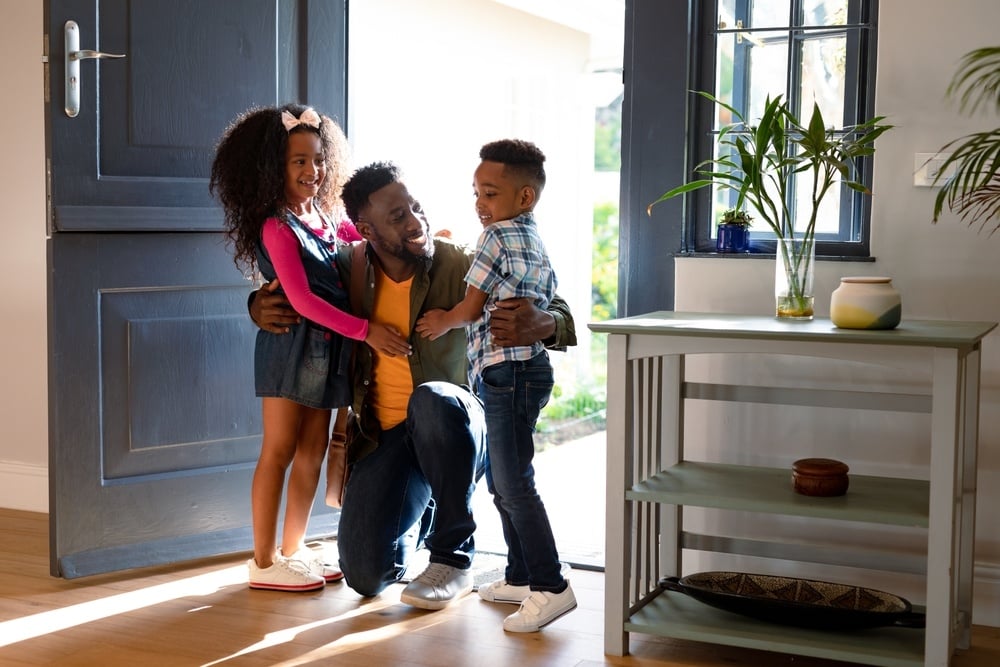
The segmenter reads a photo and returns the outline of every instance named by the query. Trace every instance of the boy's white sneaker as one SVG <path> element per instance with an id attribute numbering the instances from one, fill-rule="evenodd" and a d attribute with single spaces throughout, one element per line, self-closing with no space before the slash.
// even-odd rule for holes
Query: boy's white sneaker
<path id="1" fill-rule="evenodd" d="M 554 593 L 543 591 L 534 591 L 522 602 L 519 610 L 505 618 L 503 625 L 504 630 L 511 632 L 536 632 L 542 627 L 575 608 L 577 604 L 572 588 L 567 581 L 567 587 L 562 593 Z"/>
<path id="2" fill-rule="evenodd" d="M 484 600 L 489 602 L 500 603 L 519 604 L 532 594 L 528 585 L 511 585 L 504 579 L 499 579 L 487 585 L 480 586 L 478 590 L 479 596 Z"/>
<path id="3" fill-rule="evenodd" d="M 253 589 L 299 592 L 322 589 L 326 583 L 322 577 L 312 573 L 304 563 L 287 559 L 279 556 L 269 568 L 260 568 L 253 557 L 248 560 L 249 578 L 249 587 Z"/>
<path id="4" fill-rule="evenodd" d="M 478 590 L 479 595 L 484 601 L 499 603 L 521 604 L 531 593 L 529 585 L 511 585 L 504 579 L 499 579 L 484 586 L 480 586 Z M 571 566 L 567 563 L 561 562 L 560 574 L 564 579 L 570 574 Z"/>

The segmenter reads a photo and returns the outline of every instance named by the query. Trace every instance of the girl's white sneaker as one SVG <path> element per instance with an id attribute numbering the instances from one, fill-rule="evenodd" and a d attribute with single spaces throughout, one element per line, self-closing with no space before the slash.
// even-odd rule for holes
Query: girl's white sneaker
<path id="1" fill-rule="evenodd" d="M 304 563 L 284 558 L 279 556 L 269 568 L 260 568 L 253 557 L 248 560 L 249 578 L 249 587 L 253 589 L 299 592 L 322 589 L 326 583 L 323 577 L 313 574 Z"/>
<path id="2" fill-rule="evenodd" d="M 296 560 L 306 564 L 310 572 L 323 578 L 328 583 L 338 581 L 344 578 L 342 571 L 331 563 L 325 562 L 321 553 L 307 547 L 303 547 L 287 558 L 291 560 Z"/>

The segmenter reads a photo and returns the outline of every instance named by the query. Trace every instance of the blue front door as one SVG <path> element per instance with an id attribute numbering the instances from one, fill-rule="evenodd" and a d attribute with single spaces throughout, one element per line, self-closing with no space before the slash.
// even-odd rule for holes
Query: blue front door
<path id="1" fill-rule="evenodd" d="M 254 329 L 245 312 L 251 283 L 236 270 L 223 238 L 221 212 L 208 195 L 207 182 L 215 142 L 233 117 L 251 106 L 303 101 L 346 123 L 346 1 L 340 0 L 193 0 L 164 3 L 117 0 L 46 0 L 49 70 L 47 145 L 49 154 L 49 351 L 51 572 L 67 578 L 251 549 L 249 485 L 260 442 L 260 411 L 251 380 Z M 66 30 L 78 30 L 79 48 L 126 57 L 78 60 L 78 76 L 66 81 Z M 315 535 L 334 532 L 338 515 L 318 501 L 311 526 Z M 78 105 L 67 113 L 68 97 L 79 96 Z"/>

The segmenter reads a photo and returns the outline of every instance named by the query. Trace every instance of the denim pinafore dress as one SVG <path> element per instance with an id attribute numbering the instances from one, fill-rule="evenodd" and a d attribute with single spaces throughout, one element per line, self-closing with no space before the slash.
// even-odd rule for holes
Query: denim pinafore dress
<path id="1" fill-rule="evenodd" d="M 353 341 L 303 317 L 301 323 L 289 326 L 290 332 L 283 334 L 273 334 L 262 329 L 257 332 L 254 360 L 256 396 L 285 398 L 309 407 L 327 409 L 342 407 L 351 404 L 352 392 L 349 371 Z M 349 299 L 335 262 L 336 242 L 321 239 L 293 214 L 286 212 L 279 218 L 294 232 L 300 243 L 300 254 L 311 291 L 339 309 L 349 312 Z M 277 276 L 263 242 L 258 241 L 256 252 L 257 265 L 262 276 L 269 282 Z"/>

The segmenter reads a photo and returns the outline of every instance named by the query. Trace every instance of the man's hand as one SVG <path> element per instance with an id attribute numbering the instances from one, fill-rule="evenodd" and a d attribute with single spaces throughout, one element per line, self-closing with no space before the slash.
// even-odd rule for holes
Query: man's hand
<path id="1" fill-rule="evenodd" d="M 250 306 L 250 317 L 261 329 L 276 334 L 288 333 L 289 325 L 299 323 L 301 318 L 294 310 L 284 295 L 274 293 L 279 286 L 279 280 L 275 279 L 265 285 L 256 292 Z"/>
<path id="2" fill-rule="evenodd" d="M 494 343 L 502 347 L 515 346 L 527 346 L 549 338 L 555 334 L 556 326 L 555 319 L 551 314 L 536 307 L 530 298 L 500 300 L 496 304 L 497 308 L 490 313 L 490 329 Z"/>

